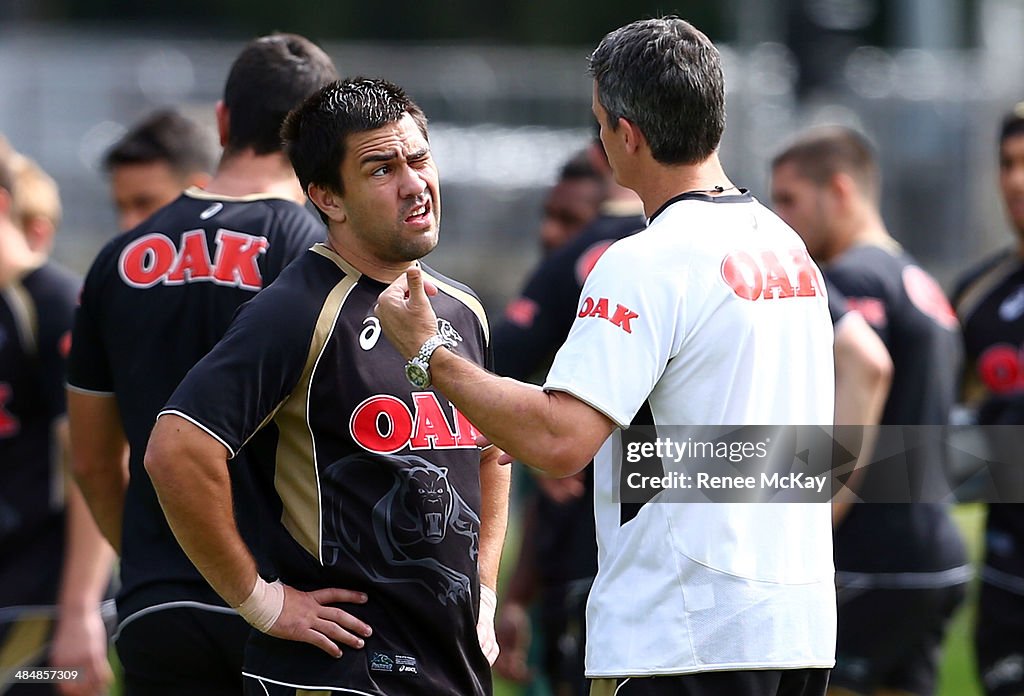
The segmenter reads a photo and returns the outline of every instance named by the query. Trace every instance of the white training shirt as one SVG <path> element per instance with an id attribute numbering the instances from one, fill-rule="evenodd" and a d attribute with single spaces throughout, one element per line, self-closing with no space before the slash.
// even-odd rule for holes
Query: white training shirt
<path id="1" fill-rule="evenodd" d="M 582 291 L 579 314 L 543 388 L 569 392 L 626 428 L 646 402 L 656 425 L 832 425 L 834 378 L 831 325 L 823 282 L 796 233 L 748 194 L 718 197 L 690 193 L 674 198 L 653 217 L 648 228 L 611 246 L 591 272 Z M 595 458 L 595 505 L 600 567 L 588 601 L 586 673 L 591 678 L 676 674 L 735 669 L 827 668 L 834 665 L 837 619 L 829 503 L 658 503 L 661 492 L 622 525 L 614 492 L 618 475 L 613 455 L 617 429 Z"/>

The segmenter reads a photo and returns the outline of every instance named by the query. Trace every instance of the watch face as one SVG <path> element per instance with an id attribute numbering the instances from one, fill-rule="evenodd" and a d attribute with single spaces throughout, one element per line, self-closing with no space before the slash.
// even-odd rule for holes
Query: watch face
<path id="1" fill-rule="evenodd" d="M 412 385 L 418 388 L 427 388 L 430 384 L 430 376 L 428 370 L 418 363 L 412 362 L 405 365 L 405 370 L 407 378 Z"/>

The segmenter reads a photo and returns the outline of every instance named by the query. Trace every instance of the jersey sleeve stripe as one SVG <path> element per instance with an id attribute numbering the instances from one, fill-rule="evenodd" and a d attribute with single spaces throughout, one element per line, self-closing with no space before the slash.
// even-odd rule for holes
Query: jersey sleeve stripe
<path id="1" fill-rule="evenodd" d="M 229 459 L 233 459 L 236 455 L 236 451 L 219 435 L 212 429 L 191 416 L 178 410 L 172 409 L 167 409 L 158 413 L 157 419 L 165 415 L 174 415 L 188 421 L 208 434 L 225 447 L 229 454 Z"/>
<path id="2" fill-rule="evenodd" d="M 34 300 L 30 292 L 19 283 L 14 283 L 8 287 L 0 290 L 0 292 L 9 305 L 14 317 L 19 339 L 25 352 L 33 356 L 38 351 L 38 317 Z"/>
<path id="3" fill-rule="evenodd" d="M 349 275 L 336 285 L 325 299 L 316 323 L 303 371 L 295 389 L 278 409 L 274 419 L 279 428 L 274 484 L 283 505 L 281 522 L 298 544 L 322 564 L 322 506 L 319 471 L 314 436 L 309 419 L 309 402 L 311 382 L 322 354 L 335 327 L 339 313 L 351 291 L 356 287 L 358 276 Z M 314 499 L 317 504 L 309 505 Z"/>
<path id="4" fill-rule="evenodd" d="M 484 334 L 486 345 L 490 345 L 490 331 L 486 313 L 480 301 L 471 294 L 450 284 L 434 275 L 424 272 L 424 277 L 434 284 L 440 289 L 465 305 L 476 315 Z"/>

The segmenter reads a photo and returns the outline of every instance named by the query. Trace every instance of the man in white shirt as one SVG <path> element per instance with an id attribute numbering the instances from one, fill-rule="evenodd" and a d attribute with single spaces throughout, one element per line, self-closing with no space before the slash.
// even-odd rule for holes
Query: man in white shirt
<path id="1" fill-rule="evenodd" d="M 433 338 L 437 331 L 419 270 L 412 270 L 381 294 L 377 311 L 386 335 L 407 358 L 410 379 L 431 381 L 494 443 L 521 461 L 558 477 L 578 472 L 595 454 L 595 502 L 600 568 L 588 603 L 587 675 L 595 680 L 592 695 L 733 694 L 823 695 L 834 658 L 835 617 L 829 504 L 672 503 L 668 491 L 625 503 L 619 495 L 623 430 L 631 426 L 692 426 L 832 424 L 833 411 L 832 333 L 823 282 L 798 235 L 726 177 L 716 153 L 724 126 L 724 88 L 718 52 L 705 36 L 683 20 L 672 17 L 634 22 L 607 35 L 590 58 L 595 114 L 616 180 L 640 194 L 649 228 L 614 244 L 598 262 L 583 288 L 577 319 L 542 389 L 493 375 L 461 359 Z"/>

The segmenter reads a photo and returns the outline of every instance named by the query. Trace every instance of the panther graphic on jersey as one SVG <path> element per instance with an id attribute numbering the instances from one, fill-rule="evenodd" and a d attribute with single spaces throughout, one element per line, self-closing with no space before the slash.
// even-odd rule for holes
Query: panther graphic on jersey
<path id="1" fill-rule="evenodd" d="M 471 597 L 472 583 L 471 577 L 440 562 L 429 547 L 457 535 L 465 538 L 469 557 L 475 561 L 478 555 L 480 520 L 450 483 L 447 467 L 440 467 L 418 456 L 409 455 L 403 457 L 357 453 L 346 457 L 326 468 L 323 476 L 328 483 L 324 501 L 329 510 L 325 532 L 325 563 L 336 566 L 343 555 L 376 583 L 413 583 L 427 588 L 442 606 Z M 383 493 L 371 509 L 372 534 L 366 534 L 365 524 L 352 524 L 348 522 L 367 519 L 366 497 L 354 503 L 347 482 L 353 480 L 374 480 Z M 390 472 L 390 487 L 385 476 L 381 471 Z"/>

